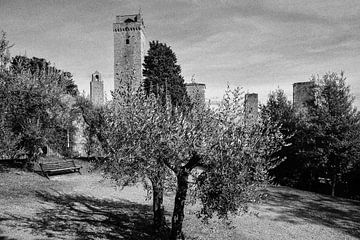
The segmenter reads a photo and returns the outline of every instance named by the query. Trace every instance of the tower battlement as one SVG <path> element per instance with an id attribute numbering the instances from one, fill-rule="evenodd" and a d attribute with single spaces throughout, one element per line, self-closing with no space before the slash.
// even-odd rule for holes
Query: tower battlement
<path id="1" fill-rule="evenodd" d="M 139 13 L 137 14 L 120 15 L 117 15 L 116 18 L 116 23 L 122 23 L 137 22 L 141 22 L 143 25 L 143 20 L 141 14 Z"/>
<path id="2" fill-rule="evenodd" d="M 113 22 L 113 31 L 115 32 L 132 31 L 136 31 L 143 30 L 143 32 L 145 28 L 143 20 L 140 14 L 133 14 L 131 15 L 122 15 L 116 16 L 116 20 L 114 24 Z"/>

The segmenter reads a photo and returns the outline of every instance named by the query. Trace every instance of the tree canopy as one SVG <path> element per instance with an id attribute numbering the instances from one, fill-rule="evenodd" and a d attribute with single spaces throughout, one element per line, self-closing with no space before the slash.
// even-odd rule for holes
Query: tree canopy
<path id="1" fill-rule="evenodd" d="M 282 184 L 335 195 L 336 191 L 343 196 L 353 196 L 360 193 L 351 187 L 357 185 L 355 176 L 359 169 L 360 162 L 359 147 L 360 114 L 353 104 L 354 99 L 350 92 L 350 88 L 347 84 L 343 73 L 328 73 L 320 77 L 311 77 L 314 85 L 311 91 L 314 97 L 314 101 L 307 102 L 303 110 L 295 109 L 287 99 L 283 91 L 279 90 L 271 93 L 267 102 L 262 108 L 262 116 L 269 119 L 269 124 L 278 125 L 285 137 L 286 145 L 275 154 L 286 159 L 282 163 L 271 171 L 277 182 Z"/>
<path id="2" fill-rule="evenodd" d="M 291 102 L 287 98 L 283 90 L 277 89 L 269 94 L 267 102 L 260 107 L 261 112 L 260 116 L 266 124 L 278 126 L 284 137 L 285 145 L 274 154 L 283 160 L 280 164 L 270 171 L 276 182 L 282 184 L 294 187 L 299 187 L 302 182 L 308 178 L 304 169 L 308 161 L 302 154 L 307 143 L 303 142 L 307 140 L 305 124 L 301 116 L 296 113 Z"/>
<path id="3" fill-rule="evenodd" d="M 260 195 L 259 191 L 267 181 L 267 171 L 277 163 L 271 156 L 282 145 L 282 136 L 277 128 L 268 127 L 260 122 L 248 125 L 244 122 L 243 98 L 240 90 L 227 92 L 222 106 L 217 110 L 205 109 L 201 110 L 189 108 L 185 111 L 177 111 L 161 104 L 161 100 L 152 94 L 148 95 L 141 91 L 127 96 L 128 101 L 122 101 L 123 96 L 115 94 L 113 103 L 105 112 L 103 117 L 104 121 L 101 130 L 103 149 L 107 153 L 106 158 L 99 162 L 99 167 L 111 178 L 121 185 L 134 184 L 141 180 L 146 188 L 153 191 L 154 219 L 155 224 L 164 223 L 161 215 L 163 211 L 162 200 L 163 191 L 172 190 L 176 192 L 170 237 L 164 239 L 181 239 L 183 235 L 182 228 L 185 201 L 188 193 L 193 197 L 200 200 L 203 206 L 200 214 L 205 218 L 210 217 L 215 211 L 222 217 L 226 218 L 229 213 L 234 213 L 239 209 L 243 208 L 246 202 L 259 199 Z M 191 177 L 193 183 L 188 183 Z"/>
<path id="4" fill-rule="evenodd" d="M 144 66 L 143 74 L 145 78 L 144 81 L 144 87 L 146 94 L 152 93 L 156 96 L 160 96 L 163 103 L 166 101 L 166 95 L 170 97 L 173 106 L 178 106 L 190 103 L 187 95 L 183 77 L 181 75 L 181 67 L 177 63 L 177 59 L 175 54 L 170 47 L 163 43 L 156 41 L 152 41 L 149 48 L 148 53 L 145 57 L 143 66 Z"/>
<path id="5" fill-rule="evenodd" d="M 345 173 L 349 171 L 356 163 L 360 161 L 360 138 L 359 134 L 360 126 L 360 113 L 353 106 L 354 97 L 350 93 L 350 88 L 346 83 L 346 79 L 343 72 L 339 74 L 335 73 L 328 73 L 320 78 L 312 77 L 316 83 L 314 90 L 315 95 L 315 99 L 314 103 L 309 105 L 309 122 L 313 132 L 313 137 L 315 145 L 315 150 L 322 177 L 330 178 L 331 184 L 331 195 L 335 195 L 336 184 L 341 181 Z"/>
<path id="6" fill-rule="evenodd" d="M 57 152 L 64 154 L 69 150 L 67 146 L 67 136 L 73 134 L 75 130 L 73 122 L 75 116 L 72 112 L 71 108 L 71 104 L 68 104 L 67 96 L 74 97 L 77 93 L 77 87 L 74 83 L 70 73 L 60 71 L 50 66 L 50 63 L 44 59 L 33 57 L 32 59 L 22 56 L 16 56 L 9 62 L 3 62 L 4 69 L 0 72 L 0 104 L 1 120 L 0 124 L 1 138 L 3 150 L 0 157 L 11 158 L 16 157 L 22 154 L 26 154 L 30 160 L 34 160 L 38 157 L 39 149 L 47 146 Z M 3 36 L 2 45 L 8 46 L 7 40 Z M 2 56 L 8 48 L 2 47 Z"/>
<path id="7" fill-rule="evenodd" d="M 74 81 L 70 72 L 63 71 L 59 70 L 52 66 L 50 62 L 42 58 L 33 57 L 31 58 L 24 56 L 19 55 L 12 58 L 10 66 L 10 71 L 14 74 L 28 74 L 32 76 L 41 77 L 51 77 L 53 83 L 58 85 L 60 87 L 64 94 L 69 94 L 74 96 L 78 95 L 78 91 L 77 86 Z"/>

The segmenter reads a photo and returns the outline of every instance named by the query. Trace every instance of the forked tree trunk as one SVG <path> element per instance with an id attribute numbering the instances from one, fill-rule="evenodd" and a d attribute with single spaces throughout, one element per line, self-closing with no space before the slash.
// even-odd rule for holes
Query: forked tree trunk
<path id="1" fill-rule="evenodd" d="M 153 195 L 153 209 L 154 219 L 153 217 L 155 231 L 158 236 L 162 239 L 166 239 L 166 235 L 167 237 L 169 229 L 166 223 L 165 215 L 164 212 L 163 197 L 164 191 L 163 180 L 161 177 L 161 173 L 158 173 L 157 176 L 152 179 Z"/>
<path id="2" fill-rule="evenodd" d="M 181 239 L 181 240 L 185 239 L 182 230 L 182 226 L 184 218 L 184 210 L 188 187 L 188 178 L 189 174 L 188 173 L 184 171 L 180 171 L 180 172 L 177 176 L 177 189 L 175 199 L 175 204 L 172 219 L 172 226 L 170 240 L 177 240 Z"/>

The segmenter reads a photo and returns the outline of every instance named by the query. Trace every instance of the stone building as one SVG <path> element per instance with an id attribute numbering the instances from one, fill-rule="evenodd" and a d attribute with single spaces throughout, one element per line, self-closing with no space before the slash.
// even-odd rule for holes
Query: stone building
<path id="1" fill-rule="evenodd" d="M 90 99 L 92 103 L 96 106 L 103 105 L 104 101 L 104 86 L 103 82 L 101 78 L 101 74 L 97 71 L 96 72 L 92 74 L 92 77 L 90 83 Z"/>
<path id="2" fill-rule="evenodd" d="M 76 115 L 74 119 L 72 119 L 71 125 L 75 127 L 75 131 L 71 134 L 72 136 L 71 138 L 68 131 L 68 134 L 67 143 L 66 143 L 68 148 L 71 149 L 72 154 L 76 154 L 73 156 L 86 156 L 86 148 L 85 150 L 86 141 L 84 133 L 85 127 L 86 129 L 86 124 L 81 113 L 76 113 Z M 76 97 L 72 96 L 68 94 L 64 94 L 61 98 L 61 102 L 67 105 L 70 109 L 74 109 L 74 107 L 76 104 Z M 51 151 L 49 155 L 53 154 L 51 153 Z"/>
<path id="3" fill-rule="evenodd" d="M 190 83 L 186 83 L 186 90 L 189 97 L 192 103 L 199 106 L 204 106 L 205 104 L 205 93 L 206 85 L 202 83 L 197 83 L 194 82 Z"/>
<path id="4" fill-rule="evenodd" d="M 314 87 L 314 82 L 310 81 L 306 81 L 308 82 L 298 82 L 293 84 L 293 107 L 298 110 L 301 109 L 302 109 L 306 106 L 307 102 L 312 101 L 314 100 L 314 96 L 312 92 L 312 88 Z"/>
<path id="5" fill-rule="evenodd" d="M 246 93 L 245 96 L 244 105 L 245 119 L 252 121 L 255 121 L 258 117 L 258 94 L 256 93 Z"/>
<path id="6" fill-rule="evenodd" d="M 148 47 L 146 40 L 144 23 L 141 14 L 137 14 L 116 16 L 116 21 L 113 25 L 114 41 L 114 90 L 121 89 L 126 89 L 137 90 L 141 83 L 143 78 L 142 72 L 143 68 L 142 64 Z"/>

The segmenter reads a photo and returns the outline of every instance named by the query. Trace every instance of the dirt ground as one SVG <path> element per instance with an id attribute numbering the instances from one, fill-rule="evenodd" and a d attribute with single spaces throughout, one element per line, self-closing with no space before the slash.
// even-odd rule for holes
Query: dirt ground
<path id="1" fill-rule="evenodd" d="M 49 180 L 37 174 L 12 170 L 0 173 L 0 240 L 83 239 L 154 239 L 152 224 L 151 200 L 146 200 L 146 193 L 141 186 L 137 186 L 120 189 L 116 187 L 98 173 L 88 173 L 84 169 L 81 176 L 78 173 L 54 176 Z M 184 228 L 187 239 L 259 239 L 263 240 L 278 239 L 322 239 L 326 240 L 351 239 L 360 239 L 360 202 L 331 197 L 283 187 L 271 187 L 268 191 L 269 196 L 266 201 L 258 205 L 251 206 L 249 213 L 232 217 L 232 224 L 226 224 L 216 219 L 211 220 L 209 224 L 203 224 L 195 215 L 197 208 L 193 206 L 187 207 Z M 166 196 L 165 201 L 168 221 L 170 221 L 173 204 L 173 196 Z"/>

